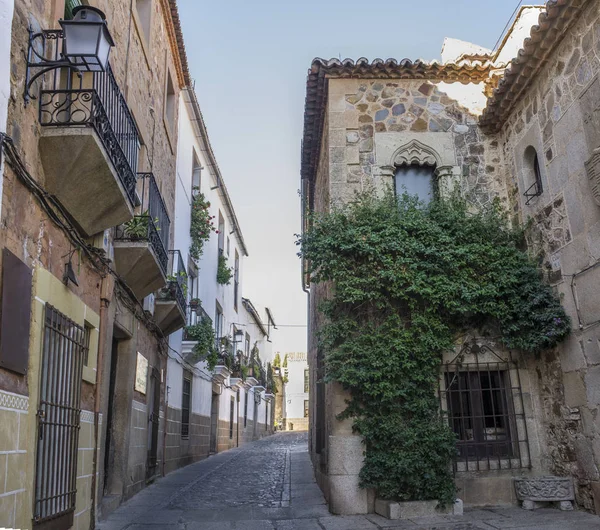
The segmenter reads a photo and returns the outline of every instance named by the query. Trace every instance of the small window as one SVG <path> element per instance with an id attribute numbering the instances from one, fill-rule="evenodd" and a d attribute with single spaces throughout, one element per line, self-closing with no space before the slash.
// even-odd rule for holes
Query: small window
<path id="1" fill-rule="evenodd" d="M 146 44 L 149 44 L 150 40 L 151 30 L 152 8 L 152 0 L 135 0 L 135 5 L 137 14 L 141 27 Z"/>
<path id="2" fill-rule="evenodd" d="M 307 418 L 308 418 L 309 414 L 309 400 L 304 400 L 304 417 Z"/>
<path id="3" fill-rule="evenodd" d="M 309 369 L 305 369 L 304 372 L 304 393 L 308 393 L 309 391 Z"/>
<path id="4" fill-rule="evenodd" d="M 239 283 L 239 256 L 237 250 L 235 252 L 234 279 L 234 308 L 237 313 L 238 310 L 238 305 Z"/>
<path id="5" fill-rule="evenodd" d="M 174 84 L 172 80 L 171 75 L 167 69 L 167 77 L 165 99 L 165 118 L 170 128 L 170 132 L 175 132 L 176 101 L 176 96 Z"/>
<path id="6" fill-rule="evenodd" d="M 526 199 L 526 205 L 529 205 L 535 197 L 539 197 L 543 193 L 543 189 L 541 171 L 539 160 L 536 150 L 531 145 L 525 150 L 524 159 L 524 184 L 526 188 L 524 195 Z"/>
<path id="7" fill-rule="evenodd" d="M 226 239 L 226 246 L 227 256 L 231 255 L 230 254 L 230 239 L 228 236 Z"/>
<path id="8" fill-rule="evenodd" d="M 433 185 L 434 167 L 427 165 L 422 166 L 416 165 L 410 165 L 406 166 L 401 166 L 397 168 L 394 180 L 396 196 L 400 197 L 405 193 L 412 196 L 417 196 L 419 200 L 427 204 L 433 200 L 434 196 Z"/>
<path id="9" fill-rule="evenodd" d="M 250 358 L 250 336 L 247 332 L 245 335 L 245 356 L 247 360 Z"/>
<path id="10" fill-rule="evenodd" d="M 182 390 L 182 408 L 181 431 L 181 436 L 185 438 L 189 436 L 190 411 L 191 391 L 191 377 L 188 373 L 184 373 L 183 379 Z"/>
<path id="11" fill-rule="evenodd" d="M 480 458 L 509 457 L 513 456 L 513 446 L 511 441 L 510 410 L 506 399 L 510 392 L 505 371 L 491 370 L 482 372 L 457 372 L 445 374 L 446 393 L 450 424 L 457 437 L 457 451 L 461 458 Z"/>
<path id="12" fill-rule="evenodd" d="M 218 244 L 219 254 L 222 254 L 224 250 L 225 238 L 225 222 L 221 211 L 219 211 L 218 216 Z"/>
<path id="13" fill-rule="evenodd" d="M 192 179 L 192 196 L 194 197 L 200 193 L 201 179 L 201 175 L 202 167 L 197 157 L 195 152 L 193 152 Z"/>
<path id="14" fill-rule="evenodd" d="M 89 366 L 89 356 L 90 346 L 91 332 L 93 328 L 86 322 L 84 326 L 83 352 L 83 366 Z"/>
<path id="15" fill-rule="evenodd" d="M 216 336 L 217 344 L 223 336 L 222 334 L 223 326 L 223 311 L 219 303 L 216 301 L 215 320 L 215 332 Z"/>

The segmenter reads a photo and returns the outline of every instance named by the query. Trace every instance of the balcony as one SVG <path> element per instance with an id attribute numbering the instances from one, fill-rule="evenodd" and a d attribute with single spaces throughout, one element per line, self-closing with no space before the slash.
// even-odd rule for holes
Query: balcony
<path id="1" fill-rule="evenodd" d="M 152 173 L 138 174 L 138 194 L 141 199 L 137 214 L 129 221 L 116 227 L 114 241 L 114 260 L 117 271 L 133 291 L 137 298 L 141 299 L 166 285 L 169 260 L 167 249 L 169 244 L 170 222 L 167 210 Z"/>
<path id="2" fill-rule="evenodd" d="M 155 309 L 154 316 L 160 328 L 166 336 L 180 329 L 186 325 L 186 302 L 187 274 L 181 254 L 179 250 L 171 250 L 168 252 L 169 258 L 169 268 L 167 278 L 167 285 L 158 291 L 155 301 Z"/>
<path id="3" fill-rule="evenodd" d="M 206 312 L 199 303 L 197 304 L 189 304 L 187 312 L 187 321 L 186 326 L 193 326 L 200 323 L 204 319 L 208 320 L 212 324 L 212 320 Z M 194 342 L 194 339 L 185 330 L 183 340 L 190 342 Z"/>
<path id="4" fill-rule="evenodd" d="M 39 149 L 45 176 L 45 188 L 58 199 L 70 217 L 86 235 L 90 236 L 131 219 L 134 213 L 137 164 L 140 145 L 138 130 L 110 67 L 104 72 L 88 72 L 76 74 L 66 67 L 43 74 L 43 89 L 39 91 L 39 121 L 42 126 Z M 32 51 L 39 59 L 58 60 L 62 49 L 63 30 L 44 30 Z"/>

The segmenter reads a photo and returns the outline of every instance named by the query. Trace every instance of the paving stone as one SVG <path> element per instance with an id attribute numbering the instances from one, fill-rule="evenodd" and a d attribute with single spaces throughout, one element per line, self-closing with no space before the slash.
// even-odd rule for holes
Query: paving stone
<path id="1" fill-rule="evenodd" d="M 582 511 L 562 512 L 554 508 L 543 508 L 530 513 L 518 507 L 505 507 L 478 509 L 466 509 L 464 517 L 440 516 L 402 521 L 391 521 L 377 515 L 337 516 L 331 515 L 315 479 L 307 449 L 307 435 L 302 433 L 282 433 L 212 457 L 174 472 L 141 492 L 119 508 L 97 526 L 98 530 L 330 530 L 499 530 L 505 529 L 526 530 L 600 530 L 600 518 Z"/>
<path id="2" fill-rule="evenodd" d="M 284 520 L 276 521 L 275 526 L 276 530 L 322 530 L 322 526 L 319 524 L 317 519 L 295 519 L 293 520 Z"/>
<path id="3" fill-rule="evenodd" d="M 319 521 L 325 530 L 376 530 L 377 526 L 370 521 L 365 516 L 359 515 L 352 516 L 333 516 L 320 518 Z"/>

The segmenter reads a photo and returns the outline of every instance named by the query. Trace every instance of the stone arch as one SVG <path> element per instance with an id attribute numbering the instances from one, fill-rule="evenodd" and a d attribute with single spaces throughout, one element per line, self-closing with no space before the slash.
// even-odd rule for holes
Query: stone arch
<path id="1" fill-rule="evenodd" d="M 416 139 L 414 139 L 406 144 L 398 148 L 391 157 L 390 166 L 395 167 L 406 165 L 417 165 L 421 166 L 428 165 L 438 167 L 442 166 L 442 160 L 440 154 L 434 149 Z"/>

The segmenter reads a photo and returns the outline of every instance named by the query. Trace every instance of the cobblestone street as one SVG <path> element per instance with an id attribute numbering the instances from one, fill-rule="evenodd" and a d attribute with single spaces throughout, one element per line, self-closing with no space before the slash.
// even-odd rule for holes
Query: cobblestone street
<path id="1" fill-rule="evenodd" d="M 212 457 L 172 473 L 157 483 L 147 488 L 123 505 L 99 526 L 99 530 L 233 530 L 373 530 L 378 529 L 463 530 L 526 529 L 553 530 L 600 529 L 600 518 L 583 512 L 561 512 L 555 509 L 543 509 L 527 512 L 519 508 L 498 508 L 466 510 L 464 516 L 440 516 L 403 521 L 390 521 L 375 515 L 337 517 L 330 514 L 320 491 L 314 480 L 307 449 L 307 435 L 298 433 L 282 433 Z"/>

